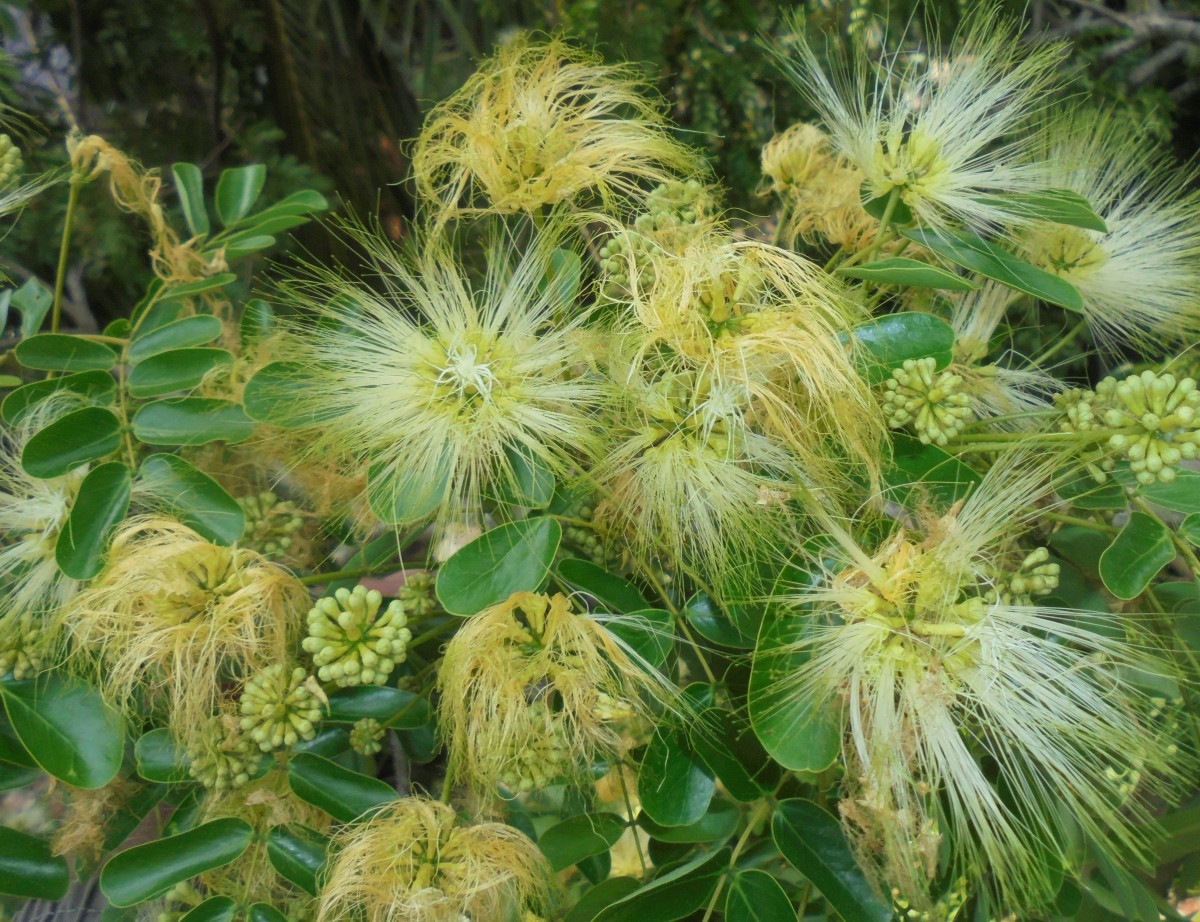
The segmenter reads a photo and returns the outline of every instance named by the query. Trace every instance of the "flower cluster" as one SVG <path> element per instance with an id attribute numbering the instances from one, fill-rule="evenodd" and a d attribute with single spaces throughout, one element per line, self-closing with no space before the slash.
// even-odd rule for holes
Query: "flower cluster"
<path id="1" fill-rule="evenodd" d="M 413 635 L 405 626 L 407 621 L 402 603 L 395 599 L 381 612 L 382 594 L 359 585 L 352 590 L 341 588 L 333 596 L 320 599 L 308 613 L 308 635 L 303 642 L 303 649 L 311 654 L 321 679 L 341 686 L 382 685 L 398 663 L 406 658 L 406 645 Z"/>

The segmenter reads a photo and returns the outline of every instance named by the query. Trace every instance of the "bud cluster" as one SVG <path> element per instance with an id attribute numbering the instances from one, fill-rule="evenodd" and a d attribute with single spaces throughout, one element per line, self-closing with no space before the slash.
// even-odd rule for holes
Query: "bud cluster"
<path id="1" fill-rule="evenodd" d="M 530 735 L 529 739 L 505 766 L 500 779 L 505 786 L 514 792 L 523 793 L 541 789 L 561 780 L 572 773 L 572 749 L 563 720 L 550 713 L 543 702 L 538 701 L 529 707 L 527 716 L 530 726 L 543 728 L 541 732 Z"/>
<path id="2" fill-rule="evenodd" d="M 373 718 L 362 718 L 353 725 L 349 734 L 350 745 L 353 750 L 363 756 L 373 755 L 382 749 L 382 742 L 385 731 L 379 721 Z"/>
<path id="3" fill-rule="evenodd" d="M 321 719 L 322 707 L 319 690 L 302 667 L 290 668 L 283 664 L 274 664 L 256 674 L 244 688 L 239 705 L 241 715 L 240 728 L 264 751 L 293 746 L 301 740 L 310 740 L 316 735 L 316 725 Z"/>
<path id="4" fill-rule="evenodd" d="M 1181 460 L 1195 460 L 1200 442 L 1200 396 L 1194 378 L 1177 379 L 1169 373 L 1157 374 L 1148 370 L 1120 381 L 1110 377 L 1097 384 L 1096 394 L 1106 408 L 1103 414 L 1104 423 L 1112 431 L 1107 446 L 1130 462 L 1130 466 L 1140 483 L 1171 483 L 1176 477 L 1176 467 Z"/>
<path id="5" fill-rule="evenodd" d="M 440 606 L 435 594 L 435 578 L 433 573 L 426 570 L 410 572 L 396 594 L 407 617 L 414 621 L 424 618 L 439 610 Z"/>
<path id="6" fill-rule="evenodd" d="M 189 774 L 207 788 L 218 793 L 244 786 L 261 764 L 262 755 L 257 746 L 238 731 L 236 725 L 219 715 L 209 719 L 196 740 L 187 745 L 187 753 L 190 761 Z"/>
<path id="7" fill-rule="evenodd" d="M 1001 601 L 1006 604 L 1032 605 L 1034 596 L 1045 596 L 1058 588 L 1061 568 L 1058 563 L 1049 561 L 1049 550 L 1045 547 L 1038 547 L 1027 555 L 1014 570 L 1002 576 L 997 582 L 997 586 L 988 595 L 989 600 Z"/>
<path id="8" fill-rule="evenodd" d="M 264 491 L 241 497 L 237 501 L 245 516 L 245 530 L 242 544 L 270 558 L 277 559 L 285 556 L 291 550 L 295 540 L 294 535 L 303 527 L 303 520 L 295 503 L 289 500 L 282 500 L 273 491 Z"/>
<path id="9" fill-rule="evenodd" d="M 406 627 L 407 620 L 402 602 L 395 600 L 381 613 L 382 593 L 358 585 L 353 591 L 343 588 L 337 590 L 334 596 L 320 599 L 308 613 L 308 635 L 303 642 L 303 649 L 311 654 L 320 679 L 341 686 L 382 685 L 395 666 L 406 658 L 406 646 L 412 635 Z"/>
<path id="10" fill-rule="evenodd" d="M 9 135 L 0 133 L 0 191 L 16 184 L 24 166 L 22 154 Z"/>
<path id="11" fill-rule="evenodd" d="M 0 640 L 0 676 L 11 676 L 14 680 L 19 681 L 31 677 L 40 671 L 41 667 L 40 645 L 43 637 L 42 629 L 32 614 L 25 614 L 16 619 L 15 624 L 11 625 Z"/>
<path id="12" fill-rule="evenodd" d="M 899 428 L 911 425 L 922 443 L 944 445 L 974 419 L 970 396 L 961 390 L 962 378 L 950 371 L 936 372 L 936 358 L 930 357 L 905 360 L 902 366 L 894 370 L 882 396 L 883 408 L 890 427 Z"/>

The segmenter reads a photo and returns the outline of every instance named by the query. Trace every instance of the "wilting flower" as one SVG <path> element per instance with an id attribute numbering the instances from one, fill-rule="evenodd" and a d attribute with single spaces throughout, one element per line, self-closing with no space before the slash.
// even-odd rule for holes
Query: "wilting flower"
<path id="1" fill-rule="evenodd" d="M 317 919 L 321 922 L 337 922 L 349 918 L 361 918 L 365 922 L 458 922 L 465 918 L 481 920 L 524 920 L 544 917 L 550 905 L 553 880 L 549 865 L 535 844 L 514 828 L 498 823 L 460 825 L 453 808 L 443 803 L 409 797 L 382 806 L 362 822 L 347 826 L 335 839 L 336 845 L 322 883 Z"/>
<path id="2" fill-rule="evenodd" d="M 555 39 L 539 44 L 520 36 L 502 47 L 452 96 L 431 112 L 413 150 L 413 171 L 419 192 L 434 204 L 441 219 L 454 214 L 491 211 L 500 213 L 529 212 L 594 195 L 609 208 L 638 192 L 644 184 L 659 183 L 703 169 L 700 155 L 673 139 L 645 82 L 628 66 L 603 64 L 600 58 Z"/>
<path id="3" fill-rule="evenodd" d="M 927 904 L 931 886 L 960 876 L 985 877 L 998 905 L 1017 912 L 1052 900 L 1079 833 L 1121 863 L 1144 857 L 1152 828 L 1147 804 L 1169 793 L 1169 782 L 1180 770 L 1173 749 L 1156 736 L 1152 696 L 1136 684 L 1139 677 L 1170 675 L 1170 667 L 1141 646 L 1113 634 L 1112 616 L 1042 607 L 1033 598 L 1055 587 L 1058 572 L 1044 551 L 1025 551 L 1015 544 L 1053 467 L 1010 458 L 993 468 L 975 494 L 941 518 L 926 520 L 919 530 L 897 527 L 880 543 L 863 547 L 832 519 L 825 522 L 843 566 L 830 566 L 823 580 L 797 597 L 807 629 L 791 650 L 807 658 L 803 669 L 780 679 L 775 706 L 839 716 L 847 781 L 840 813 L 867 867 L 907 899 Z M 1132 770 L 1142 780 L 1139 789 L 1122 784 Z"/>
<path id="4" fill-rule="evenodd" d="M 212 544 L 190 529 L 166 518 L 141 518 L 124 523 L 113 539 L 108 565 L 89 588 L 76 597 L 67 626 L 75 643 L 74 655 L 100 672 L 104 694 L 128 712 L 139 712 L 138 693 L 163 693 L 173 731 L 185 743 L 205 725 L 220 701 L 224 681 L 248 678 L 266 667 L 285 661 L 298 642 L 308 597 L 305 587 L 292 575 L 250 550 Z"/>
<path id="5" fill-rule="evenodd" d="M 467 620 L 448 644 L 439 674 L 439 725 L 448 745 L 450 775 L 484 797 L 494 797 L 500 784 L 519 791 L 534 769 L 536 786 L 570 779 L 590 769 L 596 759 L 616 759 L 631 721 L 646 718 L 652 697 L 663 698 L 666 682 L 595 619 L 573 611 L 566 596 L 519 593 Z M 527 757 L 530 750 L 540 750 L 547 759 L 534 766 Z"/>
<path id="6" fill-rule="evenodd" d="M 1013 24 L 1004 20 L 993 5 L 981 3 L 944 58 L 890 56 L 877 63 L 869 59 L 865 48 L 854 49 L 852 60 L 836 59 L 828 74 L 798 22 L 796 39 L 774 53 L 798 90 L 820 114 L 834 151 L 863 174 L 865 200 L 896 194 L 922 225 L 937 227 L 961 225 L 980 228 L 1006 225 L 1022 218 L 1018 211 L 993 197 L 1047 187 L 1042 166 L 1024 158 L 1029 140 L 1015 135 L 1041 107 L 1064 49 L 1061 44 L 1023 44 Z"/>
<path id="7" fill-rule="evenodd" d="M 1069 281 L 1082 294 L 1084 314 L 1097 338 L 1115 347 L 1130 343 L 1158 352 L 1178 341 L 1191 345 L 1200 335 L 1200 193 L 1194 188 L 1195 170 L 1181 169 L 1164 150 L 1157 148 L 1138 126 L 1115 114 L 1084 109 L 1053 118 L 1043 131 L 1042 154 L 1048 165 L 1047 184 L 1083 195 L 1107 226 L 1107 233 L 1059 224 L 1042 224 L 1025 229 L 1019 237 L 1025 259 Z"/>
<path id="8" fill-rule="evenodd" d="M 578 342 L 579 315 L 569 316 L 575 305 L 564 303 L 560 285 L 544 285 L 557 237 L 550 229 L 538 237 L 514 266 L 510 253 L 498 244 L 488 253 L 486 278 L 476 290 L 442 238 L 426 239 L 415 249 L 398 253 L 390 242 L 361 233 L 383 291 L 328 273 L 295 290 L 297 300 L 317 313 L 319 322 L 297 332 L 277 348 L 296 369 L 296 392 L 283 394 L 319 424 L 313 431 L 308 455 L 351 450 L 364 466 L 370 465 L 372 505 L 386 507 L 389 519 L 416 520 L 434 513 L 440 525 L 476 521 L 484 496 L 521 495 L 517 469 L 524 464 L 542 465 L 563 474 L 573 459 L 587 458 L 597 450 L 595 411 L 600 394 L 597 384 L 576 372 L 583 355 Z M 555 314 L 568 315 L 551 324 Z"/>

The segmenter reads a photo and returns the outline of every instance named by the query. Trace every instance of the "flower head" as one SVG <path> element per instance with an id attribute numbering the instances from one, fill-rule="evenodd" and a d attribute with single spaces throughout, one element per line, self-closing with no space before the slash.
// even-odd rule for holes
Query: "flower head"
<path id="1" fill-rule="evenodd" d="M 317 917 L 319 922 L 361 917 L 365 922 L 457 922 L 464 918 L 483 920 L 521 919 L 528 912 L 544 915 L 551 900 L 552 876 L 548 863 L 534 844 L 514 828 L 498 823 L 461 825 L 450 805 L 409 796 L 381 807 L 364 821 L 347 827 L 336 838 L 336 847 L 323 881 Z"/>
<path id="2" fill-rule="evenodd" d="M 56 561 L 56 543 L 87 470 L 84 466 L 59 477 L 44 479 L 29 476 L 19 460 L 26 441 L 64 410 L 62 402 L 54 398 L 43 401 L 0 437 L 0 600 L 0 647 L 7 651 L 0 659 L 9 669 L 23 662 L 26 669 L 32 668 L 55 640 L 57 616 L 77 591 L 78 584 L 63 574 Z M 13 663 L 7 663 L 8 653 L 13 654 Z"/>
<path id="3" fill-rule="evenodd" d="M 296 578 L 252 551 L 212 544 L 187 527 L 165 518 L 140 518 L 124 523 L 113 539 L 108 566 L 74 602 L 68 624 L 77 655 L 102 673 L 102 691 L 123 709 L 137 711 L 139 692 L 162 693 L 173 731 L 186 743 L 205 723 L 220 703 L 224 682 L 248 679 L 258 671 L 287 659 L 298 640 L 308 594 Z"/>
<path id="4" fill-rule="evenodd" d="M 900 527 L 872 549 L 863 548 L 833 520 L 826 522 L 846 563 L 796 599 L 806 607 L 807 633 L 794 647 L 808 656 L 804 671 L 784 677 L 779 688 L 785 705 L 841 715 L 847 780 L 841 814 L 868 867 L 908 899 L 925 902 L 935 880 L 985 877 L 1000 906 L 1020 912 L 1053 899 L 1061 869 L 1069 866 L 1075 828 L 1114 858 L 1126 862 L 1145 854 L 1151 827 L 1146 802 L 1167 793 L 1167 782 L 1180 770 L 1172 750 L 1155 737 L 1152 696 L 1137 685 L 1137 677 L 1170 675 L 1169 667 L 1139 646 L 1111 633 L 1111 618 L 1041 607 L 1033 598 L 1053 588 L 1058 574 L 1043 551 L 1028 552 L 1015 543 L 1053 467 L 1010 458 L 997 465 L 965 504 L 915 530 Z M 1133 794 L 1119 783 L 1126 767 L 1136 768 L 1143 786 Z"/>
<path id="5" fill-rule="evenodd" d="M 1013 137 L 1040 107 L 1063 51 L 1062 45 L 1021 43 L 1014 24 L 1004 20 L 992 4 L 981 4 L 962 28 L 947 56 L 887 56 L 880 62 L 871 62 L 864 47 L 853 50 L 853 60 L 835 60 L 832 73 L 827 73 L 808 39 L 802 34 L 775 54 L 798 90 L 820 114 L 834 151 L 863 175 L 863 196 L 867 201 L 894 193 L 924 226 L 964 225 L 978 228 L 1007 225 L 1021 217 L 991 196 L 1041 189 L 1047 185 L 1040 165 L 1024 161 L 1028 140 Z"/>
<path id="6" fill-rule="evenodd" d="M 416 520 L 435 513 L 439 525 L 476 521 L 484 496 L 521 495 L 516 468 L 522 463 L 542 464 L 557 473 L 565 472 L 571 459 L 587 458 L 597 447 L 595 411 L 601 390 L 575 367 L 582 361 L 575 304 L 565 304 L 559 286 L 545 285 L 558 235 L 551 229 L 538 236 L 516 265 L 499 243 L 487 253 L 488 272 L 480 288 L 474 288 L 443 237 L 428 238 L 412 249 L 398 253 L 389 241 L 361 233 L 383 292 L 329 273 L 294 288 L 295 299 L 318 314 L 317 324 L 297 331 L 278 349 L 297 370 L 295 405 L 320 423 L 313 431 L 308 455 L 351 450 L 363 466 L 370 466 L 372 505 L 390 520 Z"/>
<path id="7" fill-rule="evenodd" d="M 1047 184 L 1083 195 L 1107 225 L 1106 233 L 1063 225 L 1040 224 L 1026 228 L 1019 237 L 1024 258 L 1072 283 L 1083 297 L 1083 311 L 1095 335 L 1114 348 L 1130 342 L 1157 352 L 1178 341 L 1191 345 L 1200 334 L 1200 193 L 1194 189 L 1195 170 L 1181 169 L 1166 152 L 1156 147 L 1139 127 L 1113 113 L 1083 110 L 1055 117 L 1043 130 L 1042 155 L 1048 165 Z"/>
<path id="8" fill-rule="evenodd" d="M 648 88 L 631 67 L 603 64 L 599 58 L 555 38 L 539 44 L 522 35 L 499 48 L 458 91 L 431 112 L 413 151 L 413 170 L 419 191 L 438 209 L 440 219 L 461 212 L 531 213 L 592 194 L 608 207 L 638 192 L 644 184 L 659 183 L 703 169 L 699 155 L 673 139 Z"/>
<path id="9" fill-rule="evenodd" d="M 382 612 L 382 594 L 359 584 L 353 589 L 339 588 L 333 596 L 320 599 L 308 612 L 308 635 L 303 642 L 303 648 L 312 655 L 321 679 L 342 687 L 385 683 L 397 663 L 403 662 L 407 653 L 407 642 L 412 638 L 402 602 L 394 600 Z"/>
<path id="10" fill-rule="evenodd" d="M 448 745 L 450 774 L 487 798 L 494 797 L 501 782 L 515 791 L 524 789 L 530 767 L 528 752 L 537 749 L 548 757 L 537 767 L 539 784 L 572 778 L 589 769 L 596 759 L 613 758 L 620 752 L 625 721 L 646 715 L 651 696 L 662 697 L 666 682 L 593 618 L 574 612 L 567 597 L 519 593 L 469 619 L 447 645 L 439 679 L 441 694 L 439 722 Z"/>

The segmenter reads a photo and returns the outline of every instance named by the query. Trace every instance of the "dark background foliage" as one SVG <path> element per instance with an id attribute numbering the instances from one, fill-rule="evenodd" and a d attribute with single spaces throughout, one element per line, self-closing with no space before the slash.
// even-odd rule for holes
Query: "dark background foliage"
<path id="1" fill-rule="evenodd" d="M 705 150 L 728 188 L 729 207 L 747 216 L 762 215 L 770 204 L 756 195 L 759 148 L 773 133 L 807 114 L 759 45 L 759 38 L 780 33 L 784 14 L 798 6 L 786 0 L 155 0 L 43 0 L 1 6 L 5 31 L 0 86 L 7 102 L 37 117 L 25 130 L 26 154 L 35 165 L 51 166 L 65 157 L 55 138 L 70 124 L 103 137 L 150 167 L 191 160 L 213 176 L 222 168 L 252 162 L 267 163 L 271 197 L 301 186 L 320 188 L 359 214 L 377 213 L 395 234 L 411 210 L 406 151 L 428 108 L 454 90 L 492 46 L 516 29 L 565 30 L 609 59 L 639 62 L 664 96 L 683 137 Z M 1069 36 L 1075 48 L 1067 64 L 1085 93 L 1130 107 L 1189 158 L 1197 142 L 1195 117 L 1200 100 L 1200 3 L 1003 0 L 1011 12 L 1029 21 L 1029 38 Z M 83 328 L 120 316 L 145 282 L 144 242 L 134 221 L 114 213 L 93 189 L 81 202 L 79 253 L 68 278 L 69 314 Z M 850 33 L 873 44 L 923 43 L 932 20 L 949 34 L 969 0 L 807 0 L 802 6 L 810 27 L 833 38 Z M 45 202 L 21 221 L 8 244 L 10 276 L 47 276 L 61 215 Z M 318 257 L 332 246 L 320 229 L 308 229 L 300 242 Z"/>

